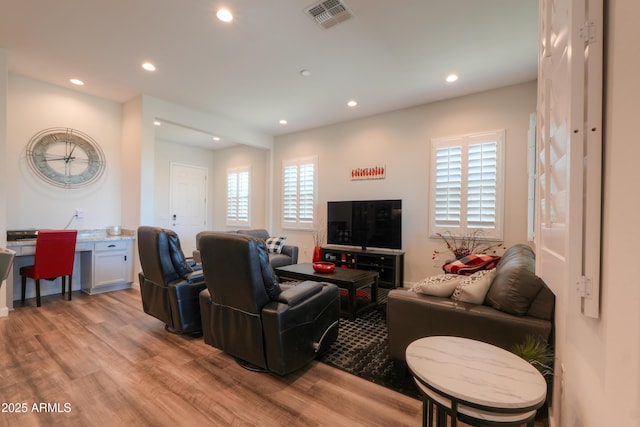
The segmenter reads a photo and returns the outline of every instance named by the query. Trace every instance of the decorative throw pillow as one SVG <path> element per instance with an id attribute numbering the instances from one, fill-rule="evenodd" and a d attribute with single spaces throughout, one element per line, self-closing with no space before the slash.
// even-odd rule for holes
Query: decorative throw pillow
<path id="1" fill-rule="evenodd" d="M 501 311 L 520 316 L 527 314 L 532 302 L 544 286 L 542 279 L 535 275 L 527 265 L 523 264 L 518 264 L 514 262 L 512 265 L 506 263 L 501 266 L 500 274 L 495 279 L 490 288 L 486 297 L 486 304 Z"/>
<path id="2" fill-rule="evenodd" d="M 467 302 L 477 304 L 483 304 L 487 293 L 495 276 L 496 269 L 492 269 L 490 270 L 482 270 L 467 277 L 458 284 L 452 295 L 452 299 L 456 301 Z"/>
<path id="3" fill-rule="evenodd" d="M 451 296 L 458 285 L 462 280 L 468 278 L 465 276 L 454 274 L 443 274 L 439 275 L 428 277 L 417 283 L 411 288 L 411 291 L 428 295 L 443 297 L 451 297 Z"/>
<path id="4" fill-rule="evenodd" d="M 286 237 L 270 237 L 266 239 L 266 245 L 269 252 L 272 253 L 280 254 L 281 253 L 284 246 L 285 245 Z"/>

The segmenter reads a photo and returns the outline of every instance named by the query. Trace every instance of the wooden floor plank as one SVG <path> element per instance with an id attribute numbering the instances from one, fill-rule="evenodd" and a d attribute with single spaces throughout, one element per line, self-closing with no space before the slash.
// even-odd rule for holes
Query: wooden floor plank
<path id="1" fill-rule="evenodd" d="M 205 344 L 201 338 L 174 335 L 165 331 L 162 323 L 143 312 L 138 290 L 127 290 L 91 296 L 76 291 L 71 302 L 58 295 L 45 296 L 39 309 L 31 299 L 23 306 L 18 301 L 8 317 L 0 318 L 0 339 L 3 345 L 0 355 L 0 403 L 27 404 L 26 413 L 0 413 L 0 426 L 183 426 L 421 426 L 421 402 L 317 362 L 287 376 L 251 372 L 239 367 L 231 357 Z"/>

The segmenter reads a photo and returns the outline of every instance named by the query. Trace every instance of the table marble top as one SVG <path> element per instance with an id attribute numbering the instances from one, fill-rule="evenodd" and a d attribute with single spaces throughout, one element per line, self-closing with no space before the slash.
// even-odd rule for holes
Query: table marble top
<path id="1" fill-rule="evenodd" d="M 406 355 L 407 363 L 413 375 L 442 393 L 449 395 L 462 401 L 498 409 L 512 409 L 533 407 L 544 402 L 547 390 L 547 386 L 543 376 L 529 363 L 516 355 L 498 347 L 486 343 L 464 338 L 445 336 L 434 336 L 420 339 L 407 346 Z"/>

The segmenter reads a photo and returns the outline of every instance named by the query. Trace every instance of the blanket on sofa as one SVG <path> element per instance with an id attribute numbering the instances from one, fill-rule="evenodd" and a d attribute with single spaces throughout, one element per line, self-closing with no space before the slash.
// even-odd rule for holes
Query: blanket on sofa
<path id="1" fill-rule="evenodd" d="M 470 275 L 478 271 L 492 269 L 496 266 L 501 257 L 497 256 L 482 254 L 471 254 L 454 261 L 447 263 L 443 266 L 444 273 L 450 273 L 464 275 Z"/>

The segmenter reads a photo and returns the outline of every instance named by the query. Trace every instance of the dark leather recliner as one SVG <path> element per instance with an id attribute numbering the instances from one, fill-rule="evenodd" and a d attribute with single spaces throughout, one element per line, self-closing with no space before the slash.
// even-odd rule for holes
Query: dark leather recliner
<path id="1" fill-rule="evenodd" d="M 279 285 L 269 262 L 265 243 L 249 236 L 221 233 L 201 236 L 200 243 L 201 258 L 207 289 L 201 292 L 200 296 L 204 341 L 236 358 L 240 364 L 250 369 L 273 372 L 284 375 L 304 366 L 325 350 L 337 338 L 339 317 L 339 290 L 334 284 L 306 281 L 294 286 Z"/>
<path id="2" fill-rule="evenodd" d="M 138 249 L 142 270 L 139 274 L 141 295 L 144 312 L 164 322 L 168 331 L 180 334 L 198 334 L 202 332 L 199 301 L 199 294 L 205 287 L 202 270 L 194 270 L 193 266 L 187 262 L 182 251 L 177 234 L 171 230 L 164 229 L 159 227 L 141 226 L 138 230 Z"/>
<path id="3" fill-rule="evenodd" d="M 201 262 L 200 251 L 200 246 L 199 242 L 201 237 L 208 234 L 225 233 L 229 233 L 247 235 L 260 240 L 266 241 L 270 236 L 268 231 L 264 229 L 240 229 L 233 231 L 201 231 L 196 236 L 196 248 L 193 252 L 193 257 L 197 262 Z M 299 251 L 298 246 L 292 245 L 284 245 L 282 248 L 281 253 L 268 253 L 269 261 L 273 268 L 281 267 L 286 265 L 297 264 Z"/>

